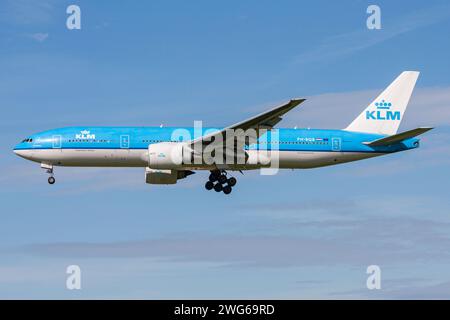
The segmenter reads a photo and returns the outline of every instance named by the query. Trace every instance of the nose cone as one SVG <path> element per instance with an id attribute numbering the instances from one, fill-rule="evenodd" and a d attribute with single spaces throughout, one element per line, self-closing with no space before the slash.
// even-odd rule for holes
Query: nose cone
<path id="1" fill-rule="evenodd" d="M 25 159 L 31 159 L 31 151 L 29 150 L 25 150 L 20 148 L 20 144 L 16 146 L 13 151 L 15 154 Z"/>

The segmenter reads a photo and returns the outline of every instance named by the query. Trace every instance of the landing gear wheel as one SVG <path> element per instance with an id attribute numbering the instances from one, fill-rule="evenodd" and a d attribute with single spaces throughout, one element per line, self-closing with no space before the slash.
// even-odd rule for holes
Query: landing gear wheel
<path id="1" fill-rule="evenodd" d="M 224 186 L 223 189 L 224 194 L 230 194 L 232 190 L 232 187 L 228 185 L 226 186 Z"/>
<path id="2" fill-rule="evenodd" d="M 210 182 L 214 182 L 217 181 L 219 175 L 213 172 L 209 175 L 209 180 Z"/>
<path id="3" fill-rule="evenodd" d="M 219 183 L 223 184 L 227 182 L 227 178 L 226 175 L 223 174 L 219 176 L 218 179 Z"/>
<path id="4" fill-rule="evenodd" d="M 215 187 L 214 186 L 213 182 L 209 181 L 207 181 L 205 185 L 205 187 L 207 190 L 211 190 Z"/>
<path id="5" fill-rule="evenodd" d="M 48 180 L 49 185 L 50 184 L 54 184 L 56 180 L 55 179 L 54 177 L 49 177 Z"/>
<path id="6" fill-rule="evenodd" d="M 214 185 L 214 189 L 216 192 L 220 192 L 224 189 L 223 188 L 222 184 L 218 183 Z"/>
<path id="7" fill-rule="evenodd" d="M 230 187 L 231 187 L 235 186 L 237 182 L 236 178 L 232 177 L 230 178 L 229 178 L 227 182 Z"/>

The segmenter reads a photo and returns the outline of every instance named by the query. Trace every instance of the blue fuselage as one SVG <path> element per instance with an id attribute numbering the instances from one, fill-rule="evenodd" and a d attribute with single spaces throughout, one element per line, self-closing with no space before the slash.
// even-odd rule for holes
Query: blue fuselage
<path id="1" fill-rule="evenodd" d="M 34 134 L 15 146 L 14 152 L 20 156 L 29 160 L 51 165 L 74 166 L 148 166 L 148 150 L 149 145 L 165 142 L 182 142 L 197 138 L 216 129 L 205 128 L 197 132 L 191 127 L 178 128 L 169 127 L 67 127 Z M 353 132 L 342 130 L 300 129 L 286 129 L 280 128 L 262 135 L 257 142 L 244 148 L 249 151 L 266 150 L 276 150 L 280 153 L 280 168 L 310 168 L 358 160 L 374 156 L 406 150 L 418 147 L 418 139 L 414 138 L 408 139 L 396 144 L 375 147 L 367 145 L 368 142 L 385 137 L 383 135 Z"/>
<path id="2" fill-rule="evenodd" d="M 42 132 L 34 134 L 15 146 L 14 150 L 59 149 L 147 149 L 150 144 L 169 141 L 176 142 L 186 141 L 190 138 L 199 138 L 194 133 L 194 129 L 189 127 L 181 128 L 175 127 L 67 127 Z M 390 153 L 415 148 L 419 139 L 412 138 L 397 144 L 386 146 L 371 147 L 363 143 L 385 137 L 382 135 L 353 132 L 342 130 L 304 129 L 289 129 L 279 128 L 278 138 L 269 133 L 261 137 L 258 144 L 253 145 L 248 148 L 269 149 L 276 146 L 279 151 L 329 151 L 352 152 L 375 152 Z M 175 133 L 181 129 L 190 135 L 184 137 Z M 204 128 L 201 134 L 218 129 Z"/>

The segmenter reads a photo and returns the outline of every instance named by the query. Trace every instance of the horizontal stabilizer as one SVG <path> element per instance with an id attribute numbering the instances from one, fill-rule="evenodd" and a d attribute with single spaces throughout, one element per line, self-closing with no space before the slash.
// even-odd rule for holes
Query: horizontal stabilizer
<path id="1" fill-rule="evenodd" d="M 383 146 L 388 145 L 395 144 L 407 139 L 415 137 L 428 131 L 434 128 L 430 127 L 420 127 L 415 129 L 407 131 L 397 134 L 365 143 L 366 144 L 370 146 Z"/>

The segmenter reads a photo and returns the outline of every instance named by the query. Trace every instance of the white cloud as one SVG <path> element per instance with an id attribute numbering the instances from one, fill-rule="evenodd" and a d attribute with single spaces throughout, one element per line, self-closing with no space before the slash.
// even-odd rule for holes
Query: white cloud
<path id="1" fill-rule="evenodd" d="M 179 236 L 169 236 L 148 240 L 102 243 L 77 242 L 40 244 L 25 247 L 25 252 L 41 256 L 83 258 L 152 258 L 170 262 L 199 262 L 222 263 L 226 265 L 235 265 L 265 267 L 323 266 L 331 264 L 353 266 L 368 265 L 372 261 L 382 264 L 396 265 L 406 262 L 411 263 L 429 260 L 445 262 L 450 261 L 450 256 L 446 250 L 450 242 L 448 232 L 450 225 L 444 222 L 408 217 L 396 217 L 392 216 L 388 219 L 373 217 L 365 219 L 339 220 L 329 220 L 318 222 L 291 223 L 288 227 L 296 229 L 296 235 L 224 235 L 190 234 Z"/>
<path id="2" fill-rule="evenodd" d="M 407 279 L 403 279 L 383 280 L 383 290 L 374 290 L 360 289 L 338 292 L 334 292 L 330 294 L 332 298 L 358 298 L 381 299 L 401 299 L 422 300 L 433 299 L 431 300 L 440 299 L 449 299 L 450 295 L 450 281 L 439 282 L 435 281 L 431 281 L 424 279 Z"/>
<path id="3" fill-rule="evenodd" d="M 0 21 L 15 25 L 38 25 L 47 24 L 51 22 L 54 15 L 57 0 L 44 0 L 40 1 L 26 0 L 8 0 L 3 4 L 5 9 L 0 12 Z"/>
<path id="4" fill-rule="evenodd" d="M 449 5 L 442 5 L 433 7 L 419 11 L 410 13 L 398 18 L 394 21 L 383 22 L 382 30 L 372 31 L 365 28 L 359 30 L 341 34 L 328 38 L 317 46 L 299 55 L 294 59 L 294 63 L 309 63 L 315 61 L 326 60 L 345 55 L 371 47 L 400 35 L 428 25 L 440 22 L 450 17 Z"/>
<path id="5" fill-rule="evenodd" d="M 48 38 L 49 34 L 47 33 L 33 33 L 35 34 L 31 34 L 30 37 L 35 40 L 39 42 L 43 42 Z"/>

